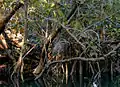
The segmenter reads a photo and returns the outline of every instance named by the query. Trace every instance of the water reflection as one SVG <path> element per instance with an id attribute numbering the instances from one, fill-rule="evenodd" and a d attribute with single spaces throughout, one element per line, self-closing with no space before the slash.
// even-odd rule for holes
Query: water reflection
<path id="1" fill-rule="evenodd" d="M 81 86 L 80 81 L 81 80 L 77 78 L 79 77 L 75 75 L 73 76 L 69 76 L 68 82 L 66 85 L 66 81 L 65 77 L 63 78 L 64 77 L 54 79 L 54 77 L 48 77 L 48 78 L 46 77 L 47 75 L 44 77 L 42 78 L 44 79 L 39 79 L 35 81 L 36 80 L 32 80 L 26 81 L 25 82 L 20 84 L 20 87 L 115 87 L 120 87 L 120 76 L 118 76 L 114 77 L 114 80 L 112 81 L 109 80 L 109 78 L 108 74 L 104 74 L 102 77 L 101 81 L 101 85 L 98 86 L 96 83 L 97 86 L 95 86 L 95 83 L 94 86 L 93 85 L 93 83 L 89 81 L 91 81 L 91 79 L 86 79 L 85 77 Z M 11 85 L 7 85 L 1 84 L 0 87 L 14 87 Z"/>

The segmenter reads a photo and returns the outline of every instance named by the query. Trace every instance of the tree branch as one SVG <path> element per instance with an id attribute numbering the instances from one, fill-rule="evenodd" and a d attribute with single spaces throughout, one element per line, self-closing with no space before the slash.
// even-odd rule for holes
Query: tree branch
<path id="1" fill-rule="evenodd" d="M 89 62 L 95 62 L 99 61 L 104 60 L 110 55 L 112 54 L 110 53 L 114 53 L 116 49 L 117 50 L 120 46 L 120 42 L 113 50 L 106 54 L 102 57 L 96 58 L 90 58 L 80 57 L 76 57 L 62 60 L 54 61 L 47 64 L 45 66 L 42 71 L 35 79 L 35 80 L 39 79 L 48 68 L 52 65 L 58 63 L 63 63 L 72 61 L 79 60 Z"/>
<path id="2" fill-rule="evenodd" d="M 113 53 L 119 48 L 120 48 L 120 42 L 114 49 L 105 55 L 104 56 L 105 58 L 112 54 Z"/>
<path id="3" fill-rule="evenodd" d="M 109 40 L 110 41 L 102 41 L 101 44 L 111 44 L 111 45 L 120 43 L 120 40 L 113 41 Z"/>
<path id="4" fill-rule="evenodd" d="M 79 57 L 75 57 L 73 58 L 72 58 L 61 60 L 54 61 L 47 64 L 45 66 L 42 71 L 35 79 L 36 80 L 41 77 L 46 70 L 52 65 L 58 63 L 63 63 L 77 60 L 85 61 L 89 62 L 87 61 L 93 61 L 94 62 L 104 60 L 106 59 L 104 57 L 96 58 L 91 58 Z"/>
<path id="5" fill-rule="evenodd" d="M 40 74 L 44 66 L 45 62 L 44 61 L 45 53 L 45 49 L 48 49 L 49 43 L 53 41 L 54 39 L 62 29 L 63 28 L 61 25 L 60 27 L 53 31 L 48 38 L 45 44 L 44 43 L 44 47 L 42 49 L 42 53 L 40 55 L 40 60 L 39 64 L 35 69 L 33 73 L 36 75 Z M 66 21 L 69 21 L 68 24 L 70 23 L 72 18 L 71 18 L 73 15 L 73 13 L 74 15 L 77 8 L 77 4 L 76 3 L 73 9 L 72 9 L 68 16 Z"/>
<path id="6" fill-rule="evenodd" d="M 24 5 L 21 3 L 16 3 L 16 5 L 10 13 L 4 18 L 1 26 L 0 27 L 0 35 L 5 29 L 5 27 L 7 23 L 8 23 L 11 18 L 20 7 Z"/>

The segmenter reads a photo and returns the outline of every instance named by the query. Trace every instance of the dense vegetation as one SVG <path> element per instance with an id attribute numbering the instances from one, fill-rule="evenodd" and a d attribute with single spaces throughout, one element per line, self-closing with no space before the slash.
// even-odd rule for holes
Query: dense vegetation
<path id="1" fill-rule="evenodd" d="M 34 87 L 97 87 L 119 87 L 120 85 L 119 83 L 120 79 L 119 75 L 120 71 L 120 14 L 120 0 L 0 0 L 0 61 L 0 82 L 1 86 L 15 87 L 19 87 L 23 86 L 24 87 L 29 86 Z"/>

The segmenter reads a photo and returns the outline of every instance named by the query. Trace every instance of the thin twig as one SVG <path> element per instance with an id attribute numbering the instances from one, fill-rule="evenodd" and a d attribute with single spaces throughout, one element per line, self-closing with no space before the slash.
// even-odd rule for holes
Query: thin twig
<path id="1" fill-rule="evenodd" d="M 111 54 L 115 52 L 115 50 L 117 50 L 120 46 L 120 42 L 113 50 L 108 53 L 109 54 L 104 55 L 105 58 L 109 56 Z"/>
<path id="2" fill-rule="evenodd" d="M 74 35 L 68 30 L 66 30 L 77 42 L 81 45 L 84 50 L 85 48 L 85 47 Z"/>
<path id="3" fill-rule="evenodd" d="M 110 55 L 112 54 L 110 53 L 116 52 L 114 51 L 120 47 L 120 42 L 113 50 L 108 53 L 109 54 L 104 55 L 104 57 L 94 58 L 90 58 L 80 57 L 76 57 L 62 60 L 54 61 L 47 64 L 45 66 L 42 71 L 35 79 L 36 80 L 42 76 L 45 71 L 46 70 L 52 65 L 58 63 L 62 63 L 69 62 L 75 60 L 87 61 L 88 62 L 92 61 L 97 62 L 95 61 L 106 60 L 104 59 Z"/>
<path id="4" fill-rule="evenodd" d="M 27 52 L 22 58 L 23 59 L 33 50 L 36 46 L 36 44 L 28 51 Z"/>

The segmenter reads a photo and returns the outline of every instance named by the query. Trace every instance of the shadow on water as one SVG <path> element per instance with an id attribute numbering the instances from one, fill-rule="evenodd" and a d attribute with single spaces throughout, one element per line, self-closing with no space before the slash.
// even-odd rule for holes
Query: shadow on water
<path id="1" fill-rule="evenodd" d="M 52 83 L 51 84 L 51 85 L 46 86 L 49 87 L 81 87 L 80 84 L 80 82 L 78 78 L 76 77 L 78 76 L 73 76 L 74 77 L 70 77 L 68 80 L 68 84 L 64 83 L 66 82 L 65 79 L 64 79 L 63 83 L 57 83 L 56 81 L 56 84 Z M 101 83 L 101 87 L 120 87 L 120 76 L 115 77 L 113 81 L 110 81 L 109 78 L 107 74 L 105 74 L 102 76 Z M 20 86 L 23 87 L 44 87 L 39 84 L 40 82 L 39 83 L 34 81 L 30 81 L 32 82 L 27 82 Z M 84 86 L 82 87 L 93 87 L 92 84 L 91 86 L 89 81 L 91 80 L 85 81 L 85 78 L 84 80 Z M 100 87 L 99 85 L 98 87 Z"/>
<path id="2" fill-rule="evenodd" d="M 25 83 L 21 83 L 19 87 L 81 87 L 80 84 L 80 79 L 79 81 L 78 76 L 74 75 L 75 76 L 70 77 L 72 76 L 69 76 L 68 82 L 66 85 L 66 81 L 64 78 L 63 83 L 57 82 L 55 84 L 55 80 L 54 82 L 51 81 L 47 83 L 50 83 L 46 86 L 44 86 L 42 81 L 41 80 L 35 81 L 36 80 L 27 81 L 23 82 Z M 116 76 L 113 80 L 114 81 L 110 81 L 109 77 L 107 73 L 106 72 L 103 76 L 102 74 L 101 81 L 101 86 L 96 86 L 99 87 L 120 87 L 120 76 Z M 92 80 L 89 79 L 84 79 L 83 82 L 84 82 L 84 86 L 82 87 L 94 87 L 90 81 Z M 0 87 L 14 87 L 11 85 L 7 85 L 1 84 Z M 44 80 L 45 82 L 45 79 Z"/>

